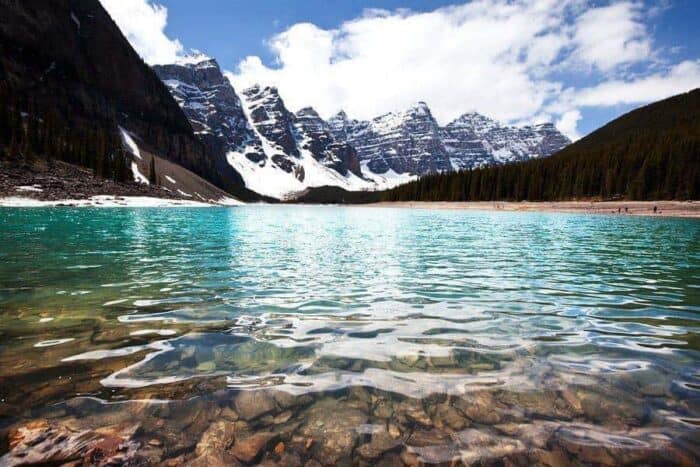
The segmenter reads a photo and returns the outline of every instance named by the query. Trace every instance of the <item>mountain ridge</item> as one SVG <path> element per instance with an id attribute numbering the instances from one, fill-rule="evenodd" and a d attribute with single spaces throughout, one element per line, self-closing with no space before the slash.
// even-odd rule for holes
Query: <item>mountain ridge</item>
<path id="1" fill-rule="evenodd" d="M 700 87 L 691 91 L 640 107 L 610 122 L 550 157 L 479 169 L 425 177 L 419 180 L 382 193 L 378 200 L 391 201 L 490 201 L 495 200 L 528 201 L 552 201 L 586 199 L 614 200 L 619 199 L 644 200 L 696 200 L 700 194 Z"/>
<path id="2" fill-rule="evenodd" d="M 310 105 L 293 112 L 288 109 L 277 88 L 257 84 L 237 93 L 231 83 L 223 84 L 226 78 L 215 60 L 205 56 L 184 59 L 172 65 L 159 65 L 154 68 L 191 120 L 194 127 L 203 129 L 197 133 L 206 140 L 215 132 L 227 151 L 227 160 L 242 177 L 248 188 L 269 196 L 287 198 L 312 187 L 332 185 L 351 190 L 378 190 L 388 188 L 426 174 L 450 171 L 548 155 L 570 142 L 551 124 L 523 127 L 508 127 L 475 113 L 487 129 L 481 132 L 464 128 L 457 120 L 445 126 L 439 126 L 426 102 L 420 101 L 400 112 L 389 112 L 368 121 L 350 119 L 343 110 L 325 121 Z M 197 78 L 202 68 L 216 77 L 217 84 L 227 89 L 230 111 L 215 103 L 218 98 L 208 85 Z M 216 130 L 204 129 L 201 121 L 215 117 L 222 121 L 221 112 L 240 123 L 233 125 L 215 124 Z M 309 154 L 313 161 L 305 160 L 302 149 Z"/>

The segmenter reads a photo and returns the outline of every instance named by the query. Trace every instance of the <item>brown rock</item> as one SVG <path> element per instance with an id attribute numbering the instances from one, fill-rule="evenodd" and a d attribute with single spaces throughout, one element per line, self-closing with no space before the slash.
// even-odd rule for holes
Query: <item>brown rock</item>
<path id="1" fill-rule="evenodd" d="M 387 432 L 388 430 L 389 435 L 395 439 L 400 437 L 401 435 L 401 431 L 399 427 L 397 425 L 393 424 L 389 424 L 388 427 Z"/>
<path id="2" fill-rule="evenodd" d="M 380 418 L 387 419 L 391 418 L 394 412 L 392 402 L 385 399 L 381 399 L 377 401 L 373 410 L 373 415 Z"/>
<path id="3" fill-rule="evenodd" d="M 555 448 L 554 450 L 548 451 L 540 449 L 534 449 L 530 452 L 529 457 L 532 463 L 546 467 L 566 467 L 572 465 L 572 463 L 564 451 L 559 448 Z"/>
<path id="4" fill-rule="evenodd" d="M 219 466 L 238 467 L 243 465 L 238 460 L 229 453 L 225 452 L 221 452 L 217 453 L 210 453 L 196 458 L 184 464 L 186 467 L 206 467 Z M 184 465 L 182 464 L 172 464 L 175 466 Z"/>
<path id="5" fill-rule="evenodd" d="M 407 440 L 408 445 L 417 447 L 434 446 L 443 446 L 449 444 L 451 440 L 449 435 L 443 431 L 435 430 L 415 430 Z"/>
<path id="6" fill-rule="evenodd" d="M 298 407 L 307 405 L 313 401 L 312 397 L 306 394 L 300 395 L 295 395 L 288 393 L 284 391 L 277 390 L 269 391 L 271 396 L 277 403 L 282 409 L 289 409 L 294 407 Z"/>
<path id="7" fill-rule="evenodd" d="M 448 404 L 441 404 L 437 406 L 435 413 L 435 425 L 441 428 L 446 425 L 455 430 L 460 430 L 469 425 L 469 420 L 453 407 Z"/>
<path id="8" fill-rule="evenodd" d="M 294 413 L 289 410 L 286 410 L 273 418 L 272 421 L 273 424 L 280 424 L 285 423 L 290 420 Z"/>
<path id="9" fill-rule="evenodd" d="M 262 467 L 302 467 L 302 461 L 299 455 L 295 453 L 285 452 L 276 459 L 269 458 L 258 464 Z"/>
<path id="10" fill-rule="evenodd" d="M 277 455 L 280 455 L 284 453 L 285 449 L 285 444 L 282 442 L 280 442 L 275 446 L 274 451 Z"/>
<path id="11" fill-rule="evenodd" d="M 396 409 L 397 416 L 401 418 L 405 418 L 426 427 L 433 427 L 433 422 L 425 411 L 420 401 L 409 399 L 400 404 Z"/>
<path id="12" fill-rule="evenodd" d="M 326 398 L 318 401 L 305 411 L 306 421 L 300 428 L 300 434 L 314 440 L 311 450 L 313 457 L 325 465 L 335 465 L 341 460 L 349 460 L 353 449 L 359 437 L 356 428 L 367 422 L 367 415 L 359 410 L 347 407 L 344 403 L 332 398 Z"/>
<path id="13" fill-rule="evenodd" d="M 393 438 L 386 432 L 380 432 L 372 435 L 370 442 L 362 445 L 357 449 L 358 454 L 362 457 L 369 460 L 377 459 L 387 452 L 401 445 L 401 441 Z"/>
<path id="14" fill-rule="evenodd" d="M 221 452 L 229 448 L 234 442 L 235 429 L 233 424 L 222 420 L 212 423 L 209 427 L 202 435 L 196 447 L 195 452 L 198 457 Z"/>
<path id="15" fill-rule="evenodd" d="M 476 422 L 490 425 L 502 422 L 504 415 L 504 407 L 495 401 L 491 393 L 487 391 L 479 391 L 470 394 L 464 398 L 458 398 L 453 402 L 454 407 L 460 411 L 470 419 Z"/>
<path id="16" fill-rule="evenodd" d="M 417 455 L 407 450 L 401 451 L 400 457 L 401 461 L 408 467 L 418 467 L 421 463 Z"/>
<path id="17" fill-rule="evenodd" d="M 140 426 L 136 425 L 125 425 L 109 426 L 94 430 L 84 429 L 76 432 L 59 422 L 48 422 L 44 420 L 36 420 L 13 429 L 8 432 L 8 445 L 11 450 L 0 459 L 2 465 L 60 464 L 81 459 L 86 463 L 99 466 L 113 464 L 138 463 L 140 458 L 137 454 L 139 443 L 131 439 Z"/>
<path id="18" fill-rule="evenodd" d="M 234 456 L 240 460 L 247 463 L 255 461 L 267 447 L 271 441 L 275 439 L 277 435 L 269 432 L 261 432 L 236 441 L 231 451 Z"/>
<path id="19" fill-rule="evenodd" d="M 265 391 L 261 390 L 246 390 L 240 392 L 236 397 L 234 402 L 236 410 L 240 417 L 245 420 L 251 420 L 276 410 L 277 406 L 274 399 Z"/>

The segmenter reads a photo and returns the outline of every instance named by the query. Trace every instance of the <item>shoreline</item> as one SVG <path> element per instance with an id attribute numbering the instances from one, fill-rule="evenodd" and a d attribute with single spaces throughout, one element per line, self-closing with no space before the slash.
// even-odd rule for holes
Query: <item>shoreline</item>
<path id="1" fill-rule="evenodd" d="M 131 196 L 98 195 L 87 198 L 77 199 L 47 200 L 42 200 L 25 196 L 13 196 L 0 198 L 0 208 L 30 208 L 53 207 L 83 207 L 116 208 L 122 207 L 139 208 L 155 207 L 159 208 L 174 207 L 222 207 L 239 206 L 245 204 L 232 198 L 226 198 L 216 201 L 208 202 L 170 198 L 164 198 L 144 196 Z"/>
<path id="2" fill-rule="evenodd" d="M 700 218 L 700 201 L 570 201 L 548 202 L 440 202 L 402 201 L 400 202 L 383 202 L 367 204 L 359 206 L 382 208 L 435 209 L 444 210 L 473 210 L 507 212 L 547 212 L 633 216 L 685 218 Z M 654 213 L 654 207 L 658 209 Z"/>

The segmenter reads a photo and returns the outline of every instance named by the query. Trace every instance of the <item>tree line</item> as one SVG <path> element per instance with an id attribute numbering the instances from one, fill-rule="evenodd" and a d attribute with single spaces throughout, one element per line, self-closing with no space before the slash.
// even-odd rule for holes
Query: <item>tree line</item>
<path id="1" fill-rule="evenodd" d="M 489 201 L 500 200 L 523 201 L 551 201 L 581 199 L 631 199 L 636 200 L 699 199 L 700 193 L 700 89 L 641 108 L 625 115 L 550 157 L 523 162 L 449 173 L 429 175 L 381 194 L 382 201 Z"/>
<path id="2" fill-rule="evenodd" d="M 116 121 L 111 127 L 115 130 L 109 131 L 97 125 L 67 128 L 57 113 L 52 109 L 42 109 L 29 98 L 19 96 L 0 85 L 0 159 L 30 166 L 41 160 L 52 166 L 58 160 L 91 169 L 95 175 L 123 183 L 133 181 L 133 176 L 130 168 L 131 156 L 123 148 L 120 137 L 116 132 L 117 126 Z"/>

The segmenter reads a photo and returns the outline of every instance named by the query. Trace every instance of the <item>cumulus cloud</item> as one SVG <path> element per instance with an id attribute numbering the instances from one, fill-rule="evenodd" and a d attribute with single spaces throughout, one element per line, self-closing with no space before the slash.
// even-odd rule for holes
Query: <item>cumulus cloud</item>
<path id="1" fill-rule="evenodd" d="M 649 58 L 652 51 L 651 39 L 644 23 L 644 13 L 643 4 L 631 2 L 622 2 L 587 10 L 576 19 L 573 41 L 576 48 L 573 54 L 573 58 L 589 65 L 594 66 L 603 71 L 608 71 L 618 66 L 643 61 Z"/>
<path id="2" fill-rule="evenodd" d="M 572 140 L 573 142 L 581 137 L 577 129 L 578 122 L 582 117 L 581 112 L 577 110 L 569 110 L 571 111 L 564 112 L 556 123 L 556 128 Z"/>
<path id="3" fill-rule="evenodd" d="M 256 56 L 246 57 L 228 77 L 237 88 L 244 88 L 256 83 L 277 86 L 292 109 L 312 105 L 325 117 L 344 108 L 354 118 L 368 119 L 385 112 L 402 109 L 418 100 L 427 101 L 439 122 L 445 123 L 465 112 L 475 110 L 507 123 L 540 120 L 543 114 L 553 118 L 561 131 L 575 139 L 579 137 L 577 124 L 582 118 L 580 107 L 646 102 L 690 89 L 700 84 L 695 68 L 697 63 L 684 63 L 655 74 L 625 80 L 620 78 L 632 66 L 644 65 L 651 70 L 655 52 L 650 29 L 645 22 L 656 13 L 637 1 L 611 1 L 594 6 L 587 0 L 475 0 L 469 3 L 442 8 L 429 12 L 368 10 L 360 17 L 344 23 L 335 29 L 324 29 L 310 23 L 296 24 L 268 40 L 268 45 L 276 60 L 271 66 Z M 597 86 L 579 90 L 566 88 L 564 76 L 582 73 Z"/>
<path id="4" fill-rule="evenodd" d="M 658 59 L 649 23 L 667 8 L 665 0 L 648 7 L 640 0 L 475 0 L 426 12 L 373 9 L 330 30 L 311 23 L 296 23 L 265 41 L 275 59 L 267 64 L 258 56 L 245 57 L 227 76 L 238 90 L 256 84 L 277 86 L 291 110 L 312 104 L 325 118 L 342 109 L 355 118 L 368 119 L 387 112 L 400 110 L 418 101 L 427 101 L 439 122 L 445 123 L 468 111 L 476 111 L 507 123 L 525 123 L 553 119 L 560 130 L 573 139 L 579 138 L 578 124 L 584 108 L 645 103 L 700 86 L 699 61 L 666 64 Z M 174 62 L 184 53 L 182 43 L 165 35 L 168 10 L 154 0 L 100 0 L 135 48 L 149 64 Z"/>
<path id="5" fill-rule="evenodd" d="M 173 63 L 183 52 L 183 45 L 176 39 L 170 39 L 165 33 L 168 13 L 165 7 L 156 3 L 152 3 L 148 0 L 100 0 L 104 8 L 105 8 L 134 48 L 148 64 L 154 64 Z"/>
<path id="6" fill-rule="evenodd" d="M 369 118 L 388 111 L 400 109 L 420 100 L 427 101 L 440 121 L 448 121 L 467 111 L 477 110 L 502 120 L 517 120 L 536 114 L 550 94 L 558 90 L 558 85 L 535 76 L 531 69 L 548 66 L 567 43 L 567 39 L 560 29 L 559 18 L 573 1 L 546 0 L 511 2 L 496 0 L 483 0 L 424 13 L 402 10 L 390 12 L 381 10 L 368 11 L 361 17 L 344 23 L 337 29 L 327 30 L 308 23 L 294 25 L 269 40 L 268 44 L 277 59 L 277 66 L 266 66 L 259 57 L 247 57 L 229 77 L 238 89 L 257 83 L 276 85 L 291 107 L 296 108 L 311 104 L 324 116 L 342 109 L 357 118 Z"/>
<path id="7" fill-rule="evenodd" d="M 574 105 L 585 107 L 608 106 L 622 104 L 640 104 L 655 101 L 696 88 L 700 85 L 700 60 L 694 61 L 684 61 L 672 67 L 668 70 L 631 80 L 610 80 L 589 88 L 584 88 L 576 92 L 573 101 Z"/>

